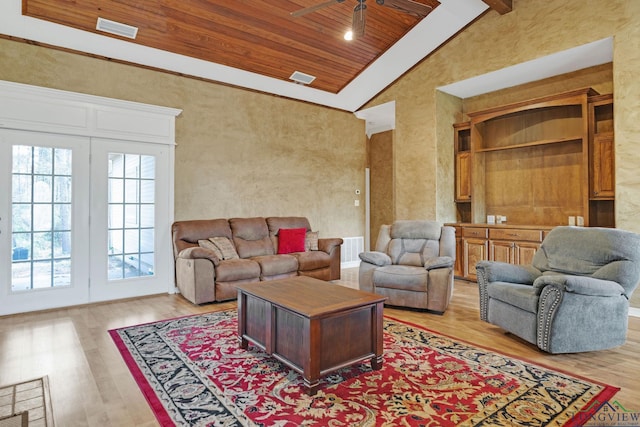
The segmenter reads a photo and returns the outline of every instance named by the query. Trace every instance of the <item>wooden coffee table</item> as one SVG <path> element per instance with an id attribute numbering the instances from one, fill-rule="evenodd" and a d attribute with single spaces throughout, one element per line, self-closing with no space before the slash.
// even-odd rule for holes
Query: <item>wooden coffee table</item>
<path id="1" fill-rule="evenodd" d="M 238 285 L 238 330 L 241 348 L 247 349 L 250 341 L 289 367 L 302 374 L 307 393 L 312 395 L 317 392 L 320 378 L 330 372 L 369 359 L 374 370 L 380 369 L 383 361 L 383 305 L 386 297 L 353 289 L 304 276 L 285 279 Z"/>

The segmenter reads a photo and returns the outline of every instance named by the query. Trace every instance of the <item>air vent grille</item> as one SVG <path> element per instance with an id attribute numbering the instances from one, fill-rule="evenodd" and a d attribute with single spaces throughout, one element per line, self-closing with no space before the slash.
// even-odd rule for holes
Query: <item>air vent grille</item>
<path id="1" fill-rule="evenodd" d="M 99 17 L 97 21 L 96 29 L 105 32 L 116 35 L 133 39 L 137 37 L 138 28 L 136 27 L 114 21 L 109 20 Z"/>
<path id="2" fill-rule="evenodd" d="M 297 71 L 295 71 L 290 77 L 290 79 L 298 83 L 306 85 L 311 83 L 317 77 Z"/>

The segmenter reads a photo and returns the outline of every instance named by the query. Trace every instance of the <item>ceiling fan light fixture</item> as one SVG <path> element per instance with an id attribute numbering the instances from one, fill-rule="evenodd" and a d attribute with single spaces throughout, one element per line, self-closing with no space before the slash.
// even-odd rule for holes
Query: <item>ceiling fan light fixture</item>
<path id="1" fill-rule="evenodd" d="M 98 17 L 96 27 L 97 30 L 120 36 L 128 38 L 135 39 L 139 28 L 118 22 Z"/>
<path id="2" fill-rule="evenodd" d="M 307 85 L 311 83 L 317 77 L 297 71 L 294 71 L 292 75 L 291 74 L 290 79 L 299 84 Z"/>
<path id="3" fill-rule="evenodd" d="M 365 32 L 366 20 L 366 11 L 367 7 L 365 3 L 366 0 L 358 0 L 358 4 L 354 8 L 352 19 L 352 27 L 353 37 L 356 38 L 364 36 Z"/>

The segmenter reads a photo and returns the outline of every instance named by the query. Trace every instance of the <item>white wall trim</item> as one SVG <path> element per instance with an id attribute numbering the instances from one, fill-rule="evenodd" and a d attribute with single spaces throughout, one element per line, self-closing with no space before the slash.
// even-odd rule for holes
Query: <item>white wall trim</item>
<path id="1" fill-rule="evenodd" d="M 175 145 L 175 119 L 183 110 L 177 109 L 59 90 L 5 81 L 0 81 L 0 128 L 22 130 L 52 132 L 64 134 L 106 138 Z"/>

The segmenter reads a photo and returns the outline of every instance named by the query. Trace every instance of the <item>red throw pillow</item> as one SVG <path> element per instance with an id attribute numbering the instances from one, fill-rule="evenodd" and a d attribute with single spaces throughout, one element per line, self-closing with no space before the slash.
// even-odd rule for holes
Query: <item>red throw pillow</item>
<path id="1" fill-rule="evenodd" d="M 280 229 L 278 233 L 278 254 L 286 254 L 294 252 L 305 252 L 305 242 L 306 228 L 296 228 L 294 229 Z"/>

